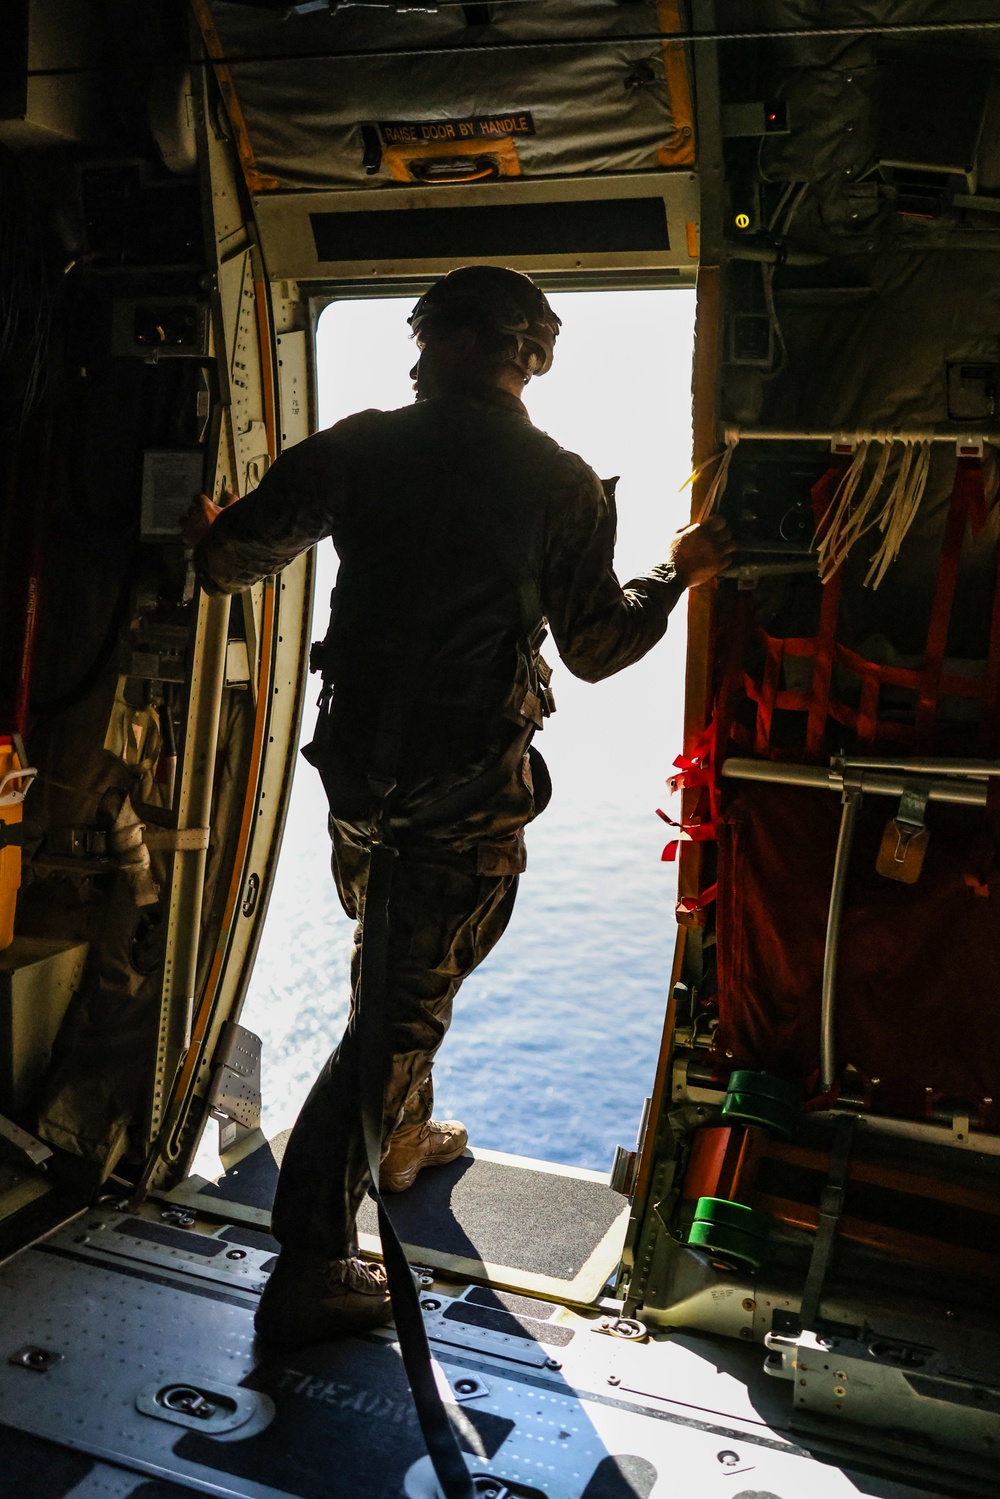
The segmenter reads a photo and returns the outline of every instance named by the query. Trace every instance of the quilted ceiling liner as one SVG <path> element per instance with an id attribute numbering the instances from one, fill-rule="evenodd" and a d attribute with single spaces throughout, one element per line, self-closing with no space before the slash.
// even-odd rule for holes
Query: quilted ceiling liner
<path id="1" fill-rule="evenodd" d="M 391 190 L 399 182 L 444 182 L 689 168 L 695 159 L 687 60 L 681 43 L 649 41 L 649 34 L 677 32 L 682 25 L 676 0 L 620 5 L 611 0 L 586 0 L 582 3 L 513 3 L 490 6 L 491 24 L 469 26 L 465 7 L 450 4 L 431 14 L 351 7 L 296 16 L 220 0 L 197 0 L 196 6 L 211 54 L 224 58 L 238 104 L 237 129 L 245 125 L 244 166 L 254 191 L 372 187 Z M 579 39 L 579 46 L 545 47 L 546 40 Z M 403 55 L 338 56 L 373 49 Z M 405 49 L 441 48 L 429 55 L 406 56 Z M 540 43 L 504 52 L 503 42 Z M 500 50 L 465 50 L 495 42 Z"/>

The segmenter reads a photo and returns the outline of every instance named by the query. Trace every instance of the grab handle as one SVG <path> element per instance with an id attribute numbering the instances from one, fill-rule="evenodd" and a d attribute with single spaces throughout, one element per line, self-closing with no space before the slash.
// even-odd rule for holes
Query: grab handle
<path id="1" fill-rule="evenodd" d="M 17 805 L 23 802 L 32 782 L 38 774 L 37 768 L 28 767 L 10 771 L 0 778 L 0 807 Z M 9 789 L 19 782 L 25 783 L 20 790 Z"/>

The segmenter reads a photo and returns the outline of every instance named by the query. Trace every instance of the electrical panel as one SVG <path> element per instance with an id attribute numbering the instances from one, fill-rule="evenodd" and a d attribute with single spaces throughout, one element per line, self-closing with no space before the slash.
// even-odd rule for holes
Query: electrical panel
<path id="1" fill-rule="evenodd" d="M 976 421 L 995 418 L 998 413 L 998 392 L 1000 388 L 1000 364 L 971 361 L 958 361 L 947 364 L 948 419 L 960 421 Z"/>
<path id="2" fill-rule="evenodd" d="M 153 363 L 163 358 L 205 358 L 209 352 L 209 313 L 207 304 L 189 297 L 169 296 L 115 299 L 112 315 L 111 353 L 119 357 L 139 357 Z"/>
<path id="3" fill-rule="evenodd" d="M 932 212 L 934 196 L 949 187 L 968 194 L 976 191 L 976 161 L 991 77 L 990 64 L 975 65 L 967 59 L 917 55 L 893 58 L 884 69 L 879 116 L 879 157 L 884 176 L 902 192 L 902 210 L 926 216 Z"/>
<path id="4" fill-rule="evenodd" d="M 143 540 L 177 540 L 182 518 L 204 486 L 204 452 L 200 450 L 181 450 L 146 450 L 143 455 L 141 531 Z"/>

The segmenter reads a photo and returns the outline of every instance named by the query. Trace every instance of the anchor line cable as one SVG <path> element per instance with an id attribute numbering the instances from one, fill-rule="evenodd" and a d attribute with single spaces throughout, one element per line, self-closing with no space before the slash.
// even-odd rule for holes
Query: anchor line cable
<path id="1" fill-rule="evenodd" d="M 1000 19 L 834 26 L 759 30 L 698 32 L 668 32 L 660 31 L 587 37 L 520 39 L 504 41 L 458 42 L 446 45 L 393 48 L 356 48 L 340 50 L 270 52 L 189 59 L 190 66 L 223 66 L 233 68 L 287 62 L 355 61 L 537 50 L 548 51 L 590 47 L 710 43 L 733 41 L 789 41 L 819 39 L 877 38 L 884 36 L 913 36 L 1000 31 Z M 27 69 L 26 77 L 59 77 L 113 71 L 117 65 L 110 63 Z"/>

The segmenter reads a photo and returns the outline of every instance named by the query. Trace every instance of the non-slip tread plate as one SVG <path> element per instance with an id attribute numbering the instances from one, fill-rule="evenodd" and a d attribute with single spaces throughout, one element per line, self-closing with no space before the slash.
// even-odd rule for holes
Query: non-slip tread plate
<path id="1" fill-rule="evenodd" d="M 614 1271 L 620 1246 L 614 1231 L 627 1209 L 622 1198 L 601 1181 L 503 1157 L 468 1152 L 450 1165 L 424 1170 L 410 1189 L 387 1199 L 400 1240 L 434 1266 L 501 1266 L 525 1278 L 526 1288 L 538 1290 L 543 1282 L 571 1285 L 586 1273 L 595 1296 L 608 1275 Z M 288 1132 L 255 1150 L 216 1183 L 203 1188 L 201 1195 L 269 1212 Z M 365 1198 L 357 1221 L 363 1242 L 378 1236 L 375 1203 Z M 604 1245 L 606 1264 L 593 1260 Z"/>

